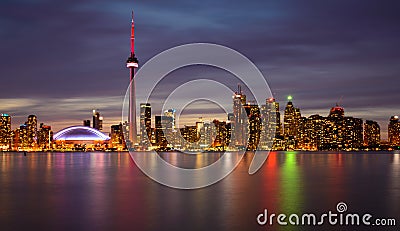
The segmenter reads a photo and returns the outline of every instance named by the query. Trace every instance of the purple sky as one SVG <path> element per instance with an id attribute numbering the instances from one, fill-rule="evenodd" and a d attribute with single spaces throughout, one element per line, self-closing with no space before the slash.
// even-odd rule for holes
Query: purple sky
<path id="1" fill-rule="evenodd" d="M 137 56 L 142 64 L 160 52 L 178 45 L 196 42 L 210 42 L 230 47 L 246 55 L 258 66 L 265 76 L 282 109 L 287 95 L 293 95 L 295 105 L 301 108 L 303 116 L 319 113 L 324 116 L 342 95 L 341 105 L 345 108 L 346 115 L 379 121 L 385 138 L 389 116 L 400 114 L 399 90 L 400 82 L 400 3 L 396 1 L 319 1 L 285 1 L 215 1 L 211 0 L 197 1 L 161 1 L 49 0 L 1 0 L 0 5 L 0 77 L 0 113 L 7 113 L 13 116 L 13 128 L 25 121 L 28 114 L 36 114 L 40 121 L 52 125 L 56 131 L 66 126 L 80 124 L 83 119 L 90 119 L 93 107 L 99 109 L 104 116 L 107 131 L 109 125 L 120 120 L 122 101 L 128 82 L 128 72 L 124 64 L 129 53 L 130 11 L 135 10 Z M 169 84 L 177 84 L 199 75 L 222 80 L 226 74 L 207 68 L 200 72 L 194 67 L 175 72 Z M 186 110 L 187 116 L 198 117 L 198 109 Z M 236 87 L 237 81 L 226 82 L 232 89 Z M 221 112 L 215 108 L 203 113 Z"/>

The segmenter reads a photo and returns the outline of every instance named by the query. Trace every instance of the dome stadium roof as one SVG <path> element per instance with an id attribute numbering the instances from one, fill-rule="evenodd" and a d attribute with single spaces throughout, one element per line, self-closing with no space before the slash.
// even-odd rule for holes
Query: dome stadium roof
<path id="1" fill-rule="evenodd" d="M 71 126 L 73 127 L 68 127 L 61 130 L 55 134 L 54 134 L 53 138 L 54 140 L 85 141 L 105 141 L 110 139 L 111 138 L 107 136 L 98 130 L 90 127 L 84 126 Z"/>

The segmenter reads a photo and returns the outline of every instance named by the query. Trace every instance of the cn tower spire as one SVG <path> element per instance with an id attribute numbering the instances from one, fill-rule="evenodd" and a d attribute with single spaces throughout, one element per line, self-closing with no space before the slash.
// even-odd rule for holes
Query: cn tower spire
<path id="1" fill-rule="evenodd" d="M 132 9 L 132 14 L 131 29 L 131 56 L 134 57 L 135 52 L 134 48 L 136 47 L 134 47 L 135 43 L 134 28 L 134 13 Z"/>

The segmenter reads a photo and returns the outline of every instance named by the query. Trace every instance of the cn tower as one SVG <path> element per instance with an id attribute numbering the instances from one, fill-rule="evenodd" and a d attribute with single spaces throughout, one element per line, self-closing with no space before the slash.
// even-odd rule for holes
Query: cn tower
<path id="1" fill-rule="evenodd" d="M 134 79 L 138 65 L 138 60 L 135 55 L 134 42 L 135 42 L 134 33 L 134 17 L 133 12 L 132 10 L 131 32 L 131 51 L 126 63 L 127 68 L 129 68 L 130 72 L 130 79 L 129 102 L 129 116 L 128 120 L 129 124 L 129 136 L 130 144 L 129 148 L 133 148 L 134 146 L 137 142 L 137 136 L 136 113 L 136 104 L 135 83 L 135 79 Z"/>

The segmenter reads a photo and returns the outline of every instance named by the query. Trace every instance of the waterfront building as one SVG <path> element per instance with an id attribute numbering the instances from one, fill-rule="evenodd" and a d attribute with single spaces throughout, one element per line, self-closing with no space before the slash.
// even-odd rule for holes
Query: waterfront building
<path id="1" fill-rule="evenodd" d="M 40 125 L 40 129 L 38 132 L 38 142 L 39 148 L 43 150 L 48 149 L 52 149 L 53 131 L 52 133 L 51 126 L 41 123 Z"/>
<path id="2" fill-rule="evenodd" d="M 121 151 L 126 149 L 125 138 L 124 140 L 123 126 L 121 122 L 120 124 L 116 125 L 112 125 L 111 128 L 110 136 L 109 147 L 110 148 L 113 150 Z"/>
<path id="3" fill-rule="evenodd" d="M 105 150 L 107 149 L 110 138 L 97 129 L 84 126 L 71 126 L 73 127 L 68 127 L 61 130 L 54 134 L 53 138 L 55 145 L 55 149 L 57 150 L 78 151 L 76 150 L 88 151 Z"/>
<path id="4" fill-rule="evenodd" d="M 169 145 L 168 141 L 172 141 L 170 139 L 171 136 L 171 139 L 173 135 L 172 130 L 173 118 L 169 116 L 155 116 L 156 142 L 156 146 L 157 146 L 162 149 L 163 149 L 167 148 L 168 144 L 170 147 L 172 144 Z"/>
<path id="5" fill-rule="evenodd" d="M 10 116 L 7 114 L 0 114 L 0 150 L 10 150 L 12 147 L 12 139 L 11 120 L 11 116 Z"/>
<path id="6" fill-rule="evenodd" d="M 344 139 L 344 150 L 360 150 L 363 146 L 363 120 L 359 118 L 349 117 L 345 117 L 344 122 L 344 131 L 343 133 L 345 138 Z"/>
<path id="7" fill-rule="evenodd" d="M 248 126 L 248 121 L 246 113 L 243 106 L 246 104 L 246 95 L 244 95 L 241 89 L 241 85 L 238 85 L 238 89 L 234 96 L 233 97 L 233 120 L 231 120 L 232 124 L 232 128 L 233 134 L 232 140 L 234 143 L 233 145 L 237 147 L 239 149 L 246 149 L 245 145 L 247 142 L 247 137 L 246 137 Z"/>
<path id="8" fill-rule="evenodd" d="M 231 132 L 230 134 L 231 128 L 231 123 L 227 123 L 226 121 L 213 120 L 213 123 L 215 127 L 215 137 L 213 141 L 212 146 L 213 150 L 222 151 L 226 150 L 229 145 L 230 147 L 230 140 Z"/>
<path id="9" fill-rule="evenodd" d="M 150 138 L 151 136 L 151 107 L 150 103 L 141 103 L 140 106 L 140 145 L 145 151 L 151 144 Z"/>
<path id="10" fill-rule="evenodd" d="M 30 150 L 35 150 L 38 146 L 38 137 L 37 130 L 38 132 L 37 123 L 37 117 L 34 115 L 29 115 L 28 118 L 23 127 L 21 125 L 23 132 L 23 139 L 22 137 L 23 143 L 23 147 Z"/>
<path id="11" fill-rule="evenodd" d="M 293 98 L 289 95 L 287 104 L 285 108 L 284 117 L 284 137 L 286 145 L 286 149 L 291 150 L 298 148 L 296 143 L 298 142 L 297 137 L 301 115 L 300 110 L 299 108 L 294 107 L 292 100 Z"/>
<path id="12" fill-rule="evenodd" d="M 375 121 L 369 120 L 367 120 L 364 125 L 364 146 L 368 148 L 376 149 L 379 148 L 380 144 L 380 128 L 379 124 Z"/>
<path id="13" fill-rule="evenodd" d="M 389 145 L 392 146 L 400 146 L 400 126 L 399 117 L 397 116 L 392 116 L 390 119 L 390 121 L 388 127 L 388 137 Z"/>
<path id="14" fill-rule="evenodd" d="M 261 129 L 262 126 L 261 121 L 261 117 L 259 105 L 247 103 L 244 106 L 248 119 L 248 125 L 245 130 L 246 134 L 245 136 L 248 140 L 247 141 L 247 150 L 251 150 L 253 151 L 257 149 L 260 141 Z"/>

